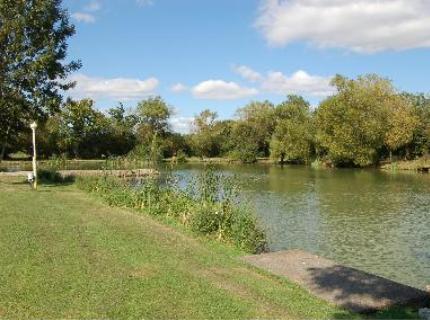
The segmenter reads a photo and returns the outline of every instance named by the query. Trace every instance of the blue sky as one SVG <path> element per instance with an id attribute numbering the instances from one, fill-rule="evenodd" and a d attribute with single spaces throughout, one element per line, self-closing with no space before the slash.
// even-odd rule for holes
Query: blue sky
<path id="1" fill-rule="evenodd" d="M 122 100 L 127 106 L 134 106 L 137 101 L 151 95 L 161 95 L 176 111 L 172 124 L 178 130 L 186 130 L 191 117 L 205 108 L 216 110 L 221 118 L 232 117 L 236 109 L 251 101 L 268 99 L 276 103 L 281 101 L 290 93 L 302 94 L 315 105 L 333 91 L 328 84 L 331 76 L 338 73 L 351 77 L 367 73 L 377 73 L 392 80 L 398 89 L 416 92 L 430 92 L 430 2 L 422 0 L 163 0 L 65 0 L 64 5 L 69 11 L 78 31 L 69 44 L 69 58 L 82 60 L 83 68 L 71 77 L 79 83 L 70 94 L 75 98 L 92 97 L 101 109 L 109 107 Z"/>

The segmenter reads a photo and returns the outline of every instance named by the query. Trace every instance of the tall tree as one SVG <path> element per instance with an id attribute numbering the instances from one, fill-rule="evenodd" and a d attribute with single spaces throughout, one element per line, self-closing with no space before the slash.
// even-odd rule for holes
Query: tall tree
<path id="1" fill-rule="evenodd" d="M 274 105 L 270 102 L 266 100 L 262 102 L 256 101 L 250 103 L 236 112 L 239 118 L 239 121 L 246 122 L 246 126 L 250 126 L 254 128 L 252 131 L 256 133 L 254 137 L 258 146 L 257 152 L 264 156 L 268 156 L 271 137 L 273 133 L 275 125 L 275 112 Z"/>
<path id="2" fill-rule="evenodd" d="M 419 119 L 418 123 L 415 130 L 412 142 L 410 143 L 413 155 L 413 156 L 417 157 L 425 155 L 430 152 L 430 95 L 420 94 L 403 93 L 403 96 L 409 101 L 412 106 L 414 115 Z"/>
<path id="3" fill-rule="evenodd" d="M 260 133 L 256 127 L 249 123 L 245 121 L 237 121 L 234 125 L 232 131 L 232 143 L 233 147 L 232 156 L 238 159 L 244 163 L 251 163 L 256 162 L 259 150 L 259 143 L 258 138 L 261 137 Z"/>
<path id="4" fill-rule="evenodd" d="M 303 161 L 307 162 L 310 158 L 313 135 L 312 133 L 311 116 L 309 107 L 309 103 L 299 96 L 290 95 L 287 100 L 276 107 L 277 122 L 271 142 L 271 157 L 282 162 L 283 164 L 284 160 L 292 161 Z"/>
<path id="5" fill-rule="evenodd" d="M 172 113 L 171 109 L 161 97 L 157 96 L 158 97 L 151 97 L 138 103 L 136 112 L 137 120 L 137 132 L 140 145 L 137 154 L 140 156 L 145 156 L 150 158 L 150 160 L 157 161 L 159 160 L 163 152 L 162 148 L 165 140 L 169 132 L 169 125 L 168 121 Z"/>
<path id="6" fill-rule="evenodd" d="M 368 166 L 378 161 L 379 153 L 384 145 L 384 140 L 387 128 L 387 112 L 392 104 L 397 104 L 398 95 L 391 82 L 376 75 L 368 75 L 359 77 L 353 80 L 337 75 L 331 83 L 337 88 L 338 93 L 322 102 L 317 112 L 316 122 L 317 128 L 317 140 L 320 147 L 329 159 L 336 165 L 345 165 Z"/>
<path id="7" fill-rule="evenodd" d="M 155 97 L 151 97 L 138 103 L 137 110 L 138 124 L 149 127 L 152 133 L 155 133 L 159 135 L 162 134 L 168 130 L 168 121 L 172 113 L 171 109 L 169 107 L 165 101 L 159 96 Z"/>
<path id="8" fill-rule="evenodd" d="M 112 130 L 112 137 L 110 142 L 111 146 L 112 154 L 118 155 L 122 155 L 126 154 L 134 148 L 136 143 L 135 128 L 138 120 L 136 115 L 127 111 L 121 103 L 116 107 L 112 108 L 108 110 L 109 119 Z"/>
<path id="9" fill-rule="evenodd" d="M 192 143 L 194 151 L 198 156 L 203 157 L 211 157 L 219 155 L 220 149 L 219 144 L 217 140 L 217 135 L 214 129 L 215 129 L 216 120 L 217 116 L 216 112 L 213 112 L 208 109 L 205 109 L 198 115 L 194 118 L 193 127 L 194 125 L 194 133 L 192 136 Z"/>
<path id="10" fill-rule="evenodd" d="M 415 113 L 411 104 L 404 96 L 397 96 L 391 103 L 389 106 L 387 124 L 387 130 L 384 141 L 389 151 L 390 161 L 392 160 L 392 154 L 396 151 L 412 142 L 414 135 L 418 128 L 420 119 L 418 117 Z"/>
<path id="11" fill-rule="evenodd" d="M 66 63 L 67 41 L 75 32 L 74 26 L 69 23 L 68 12 L 61 7 L 61 0 L 1 0 L 0 5 L 0 129 L 1 142 L 0 161 L 4 156 L 5 150 L 12 137 L 16 137 L 18 133 L 28 127 L 29 122 L 33 120 L 44 120 L 47 116 L 58 110 L 62 100 L 61 91 L 70 89 L 74 84 L 66 81 L 67 76 L 73 71 L 80 67 L 80 62 L 74 61 Z"/>

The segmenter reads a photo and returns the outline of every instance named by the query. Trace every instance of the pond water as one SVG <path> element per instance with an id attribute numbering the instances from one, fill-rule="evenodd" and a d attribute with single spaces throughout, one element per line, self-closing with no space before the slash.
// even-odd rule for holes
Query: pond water
<path id="1" fill-rule="evenodd" d="M 289 166 L 283 167 L 264 165 L 219 165 L 215 169 L 229 175 L 236 174 L 243 194 L 254 208 L 259 221 L 267 233 L 270 250 L 274 251 L 286 249 L 302 249 L 334 260 L 345 265 L 354 267 L 420 288 L 430 285 L 430 175 L 391 173 L 371 170 L 338 169 L 334 170 L 318 169 L 301 166 Z M 186 164 L 176 168 L 175 172 L 184 178 L 197 174 L 204 166 L 195 164 Z"/>

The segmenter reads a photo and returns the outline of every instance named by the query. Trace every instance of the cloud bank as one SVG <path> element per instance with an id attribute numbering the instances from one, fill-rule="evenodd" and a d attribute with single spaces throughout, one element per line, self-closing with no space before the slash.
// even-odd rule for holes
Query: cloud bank
<path id="1" fill-rule="evenodd" d="M 360 53 L 371 53 L 389 50 L 404 50 L 408 49 L 430 47 L 430 1 L 425 0 L 275 0 L 262 0 L 262 5 L 255 24 L 270 45 L 277 46 L 284 46 L 295 41 L 303 41 L 322 48 L 341 48 Z"/>

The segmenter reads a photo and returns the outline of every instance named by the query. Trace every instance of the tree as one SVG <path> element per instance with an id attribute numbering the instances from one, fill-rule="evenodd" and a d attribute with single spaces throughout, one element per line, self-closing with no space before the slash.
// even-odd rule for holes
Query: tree
<path id="1" fill-rule="evenodd" d="M 213 112 L 208 109 L 206 109 L 199 114 L 199 115 L 195 117 L 193 125 L 194 125 L 194 133 L 192 136 L 192 143 L 194 151 L 198 156 L 203 157 L 213 157 L 219 155 L 220 151 L 220 147 L 217 140 L 217 135 L 214 129 L 215 129 L 217 114 Z"/>
<path id="2" fill-rule="evenodd" d="M 418 121 L 411 143 L 410 143 L 413 155 L 413 156 L 417 157 L 425 155 L 429 153 L 430 149 L 430 96 L 423 94 L 417 94 L 403 93 L 403 97 L 407 99 L 411 105 L 413 110 L 413 114 L 417 117 Z"/>
<path id="3" fill-rule="evenodd" d="M 263 156 L 268 156 L 270 152 L 270 142 L 275 126 L 275 112 L 274 105 L 270 102 L 266 100 L 262 102 L 255 101 L 250 103 L 237 111 L 237 116 L 239 117 L 239 121 L 246 122 L 248 126 L 252 126 L 255 133 L 254 137 L 258 146 L 257 150 L 257 154 L 261 154 Z"/>
<path id="4" fill-rule="evenodd" d="M 389 151 L 390 157 L 390 161 L 392 161 L 392 153 L 409 144 L 412 140 L 419 124 L 419 119 L 413 110 L 412 106 L 408 100 L 402 96 L 398 96 L 392 100 L 388 113 L 387 130 L 384 141 Z"/>
<path id="5" fill-rule="evenodd" d="M 112 130 L 112 135 L 110 143 L 111 149 L 111 153 L 117 155 L 123 155 L 128 153 L 135 147 L 136 143 L 136 138 L 134 130 L 138 120 L 136 115 L 131 113 L 127 114 L 123 104 L 120 103 L 117 107 L 112 108 L 108 110 L 109 119 Z"/>
<path id="6" fill-rule="evenodd" d="M 222 120 L 220 121 L 216 121 L 213 129 L 217 138 L 217 142 L 219 150 L 219 152 L 221 156 L 228 155 L 233 149 L 232 138 L 232 134 L 235 123 L 235 121 L 233 120 Z"/>
<path id="7" fill-rule="evenodd" d="M 61 8 L 61 0 L 40 0 L 36 1 L 18 0 L 2 0 L 0 4 L 0 121 L 1 125 L 0 129 L 1 141 L 0 161 L 4 156 L 7 145 L 11 143 L 11 138 L 18 136 L 19 132 L 27 128 L 30 121 L 35 120 L 45 120 L 49 114 L 53 114 L 59 109 L 62 98 L 60 92 L 71 88 L 74 84 L 66 81 L 67 76 L 73 71 L 80 67 L 80 62 L 74 61 L 66 63 L 67 41 L 75 32 L 74 26 L 70 24 L 67 12 Z"/>
<path id="8" fill-rule="evenodd" d="M 171 110 L 164 100 L 159 96 L 155 97 L 151 97 L 138 103 L 137 110 L 138 124 L 149 127 L 152 134 L 156 134 L 161 135 L 168 131 L 168 121 L 171 115 Z"/>
<path id="9" fill-rule="evenodd" d="M 105 155 L 111 154 L 111 142 L 113 134 L 109 119 L 102 113 L 94 109 L 94 102 L 89 99 L 84 99 L 79 101 L 68 100 L 64 106 L 61 113 L 62 121 L 60 129 L 61 143 L 61 149 L 67 150 L 68 154 L 77 158 L 96 158 Z"/>
<path id="10" fill-rule="evenodd" d="M 233 127 L 232 134 L 232 141 L 233 149 L 232 153 L 233 157 L 238 159 L 244 163 L 252 163 L 256 161 L 259 149 L 259 143 L 258 139 L 260 135 L 255 126 L 247 122 L 243 121 L 237 121 Z"/>
<path id="11" fill-rule="evenodd" d="M 313 136 L 312 134 L 311 117 L 309 107 L 309 103 L 301 97 L 293 95 L 289 95 L 287 100 L 276 107 L 277 122 L 270 146 L 271 146 L 271 156 L 275 159 L 279 159 L 283 164 L 285 160 L 292 161 L 308 161 L 311 154 L 312 140 Z"/>
<path id="12" fill-rule="evenodd" d="M 157 96 L 158 97 L 151 97 L 138 103 L 136 112 L 137 120 L 137 131 L 139 143 L 140 155 L 146 156 L 155 161 L 158 160 L 163 152 L 162 147 L 163 149 L 164 142 L 169 132 L 169 125 L 168 121 L 171 115 L 172 111 L 166 103 L 161 97 Z"/>
<path id="13" fill-rule="evenodd" d="M 317 133 L 316 138 L 322 154 L 327 156 L 335 165 L 346 165 L 367 166 L 375 163 L 383 146 L 387 128 L 387 110 L 390 110 L 390 106 L 397 103 L 398 96 L 390 81 L 375 75 L 360 76 L 354 81 L 338 75 L 333 79 L 332 83 L 337 89 L 338 93 L 323 101 L 317 111 L 316 117 Z"/>

